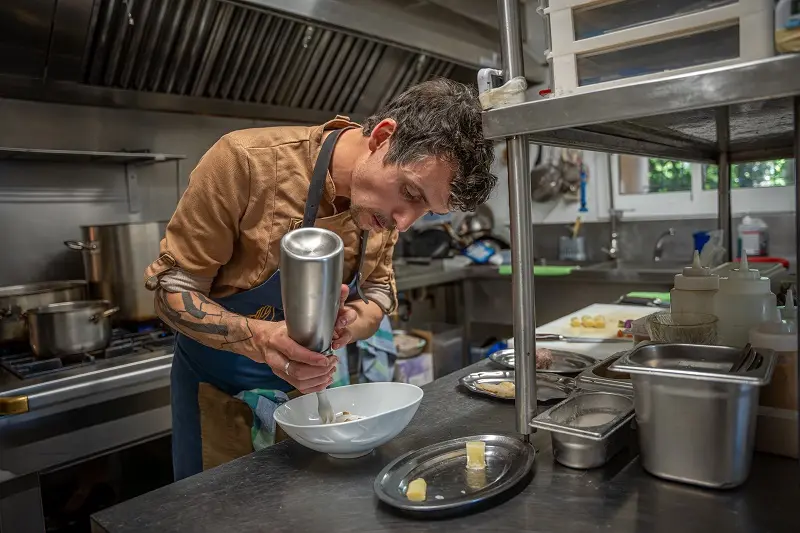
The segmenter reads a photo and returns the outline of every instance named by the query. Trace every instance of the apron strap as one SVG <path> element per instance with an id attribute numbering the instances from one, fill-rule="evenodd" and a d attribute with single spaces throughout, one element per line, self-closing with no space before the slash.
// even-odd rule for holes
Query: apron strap
<path id="1" fill-rule="evenodd" d="M 324 192 L 325 184 L 336 141 L 344 129 L 332 130 L 323 143 L 321 148 L 313 170 L 307 200 L 305 207 L 303 222 L 302 227 L 313 227 L 316 219 L 320 202 Z"/>

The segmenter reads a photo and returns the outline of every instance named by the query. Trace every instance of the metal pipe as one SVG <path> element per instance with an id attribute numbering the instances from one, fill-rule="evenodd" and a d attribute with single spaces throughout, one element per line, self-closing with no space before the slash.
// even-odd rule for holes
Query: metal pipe
<path id="1" fill-rule="evenodd" d="M 794 110 L 793 124 L 794 126 L 794 155 L 795 211 L 795 233 L 796 249 L 795 256 L 796 257 L 795 270 L 796 274 L 798 270 L 797 256 L 800 249 L 800 96 L 795 96 L 793 104 Z M 796 383 L 800 383 L 800 366 L 798 366 L 797 377 Z M 797 336 L 797 347 L 799 353 L 800 351 L 800 335 Z M 800 410 L 800 398 L 798 398 L 798 410 Z M 800 437 L 800 427 L 798 427 L 798 437 Z M 791 301 L 786 304 L 791 306 Z"/>
<path id="2" fill-rule="evenodd" d="M 527 439 L 532 432 L 530 421 L 536 413 L 535 309 L 533 267 L 534 263 L 533 252 L 534 240 L 529 195 L 529 165 L 527 136 L 522 135 L 507 139 L 512 259 L 512 296 L 515 349 L 516 421 L 517 431 Z M 498 0 L 498 6 L 504 77 L 506 81 L 524 75 L 520 18 L 518 0 Z"/>
<path id="3" fill-rule="evenodd" d="M 733 250 L 733 242 L 731 212 L 731 168 L 729 148 L 730 138 L 730 108 L 726 106 L 716 110 L 716 125 L 718 145 L 718 228 L 723 230 L 726 247 L 727 261 L 731 261 L 734 255 Z"/>

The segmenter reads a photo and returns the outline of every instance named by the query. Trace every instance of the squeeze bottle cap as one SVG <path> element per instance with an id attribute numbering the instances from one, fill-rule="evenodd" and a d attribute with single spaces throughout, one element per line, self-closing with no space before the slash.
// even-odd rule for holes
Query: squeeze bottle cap
<path id="1" fill-rule="evenodd" d="M 695 251 L 692 265 L 684 268 L 681 274 L 675 275 L 674 282 L 675 289 L 684 290 L 717 290 L 719 287 L 719 276 L 711 272 L 711 268 L 701 266 L 699 251 Z"/>

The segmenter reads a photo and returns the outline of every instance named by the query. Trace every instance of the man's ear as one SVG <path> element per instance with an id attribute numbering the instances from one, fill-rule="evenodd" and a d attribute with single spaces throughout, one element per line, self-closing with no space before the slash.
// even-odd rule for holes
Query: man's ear
<path id="1" fill-rule="evenodd" d="M 394 132 L 397 126 L 395 119 L 387 118 L 378 123 L 373 129 L 370 135 L 369 142 L 369 147 L 371 152 L 374 152 L 381 148 L 389 139 Z"/>

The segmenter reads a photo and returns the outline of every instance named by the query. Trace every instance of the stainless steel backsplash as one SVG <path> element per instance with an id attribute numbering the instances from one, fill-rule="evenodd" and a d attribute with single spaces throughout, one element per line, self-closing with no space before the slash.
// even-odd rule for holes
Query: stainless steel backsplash
<path id="1" fill-rule="evenodd" d="M 0 224 L 3 240 L 0 268 L 0 286 L 56 279 L 83 278 L 81 253 L 68 251 L 62 241 L 80 238 L 80 225 L 136 221 L 168 220 L 175 208 L 177 195 L 174 163 L 164 163 L 137 169 L 141 189 L 142 211 L 134 215 L 129 214 L 123 166 L 27 162 L 0 162 Z M 39 103 L 0 98 L 0 146 L 107 151 L 147 149 L 151 151 L 187 155 L 181 163 L 181 189 L 185 188 L 189 174 L 205 151 L 220 137 L 229 131 L 269 124 L 252 120 Z"/>

